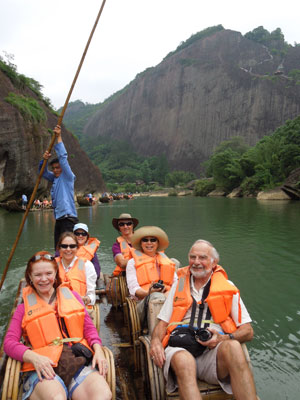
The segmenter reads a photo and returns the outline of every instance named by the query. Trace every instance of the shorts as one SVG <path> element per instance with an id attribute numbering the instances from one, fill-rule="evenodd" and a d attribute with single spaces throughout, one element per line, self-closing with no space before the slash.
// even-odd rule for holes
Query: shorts
<path id="1" fill-rule="evenodd" d="M 85 379 L 90 373 L 97 371 L 95 368 L 92 368 L 91 364 L 88 366 L 83 366 L 81 369 L 80 368 L 72 379 L 68 389 L 59 375 L 55 375 L 54 379 L 60 382 L 64 389 L 68 399 L 71 399 L 72 395 L 74 391 Z M 31 395 L 35 387 L 39 382 L 37 374 L 34 370 L 30 372 L 25 374 L 25 377 L 23 385 L 23 389 L 22 400 L 28 399 Z"/>
<path id="2" fill-rule="evenodd" d="M 217 376 L 217 350 L 220 344 L 220 342 L 214 349 L 210 350 L 209 349 L 205 350 L 203 354 L 196 358 L 197 372 L 197 378 L 202 380 L 210 384 L 219 384 L 222 388 L 227 394 L 233 394 L 232 390 L 229 377 L 223 380 L 219 380 Z M 171 359 L 176 352 L 181 351 L 188 351 L 184 349 L 177 347 L 172 347 L 168 346 L 165 350 L 166 359 L 165 363 L 163 367 L 163 371 L 166 382 L 166 388 L 168 392 L 174 392 L 178 387 L 176 380 L 176 376 L 170 368 Z"/>

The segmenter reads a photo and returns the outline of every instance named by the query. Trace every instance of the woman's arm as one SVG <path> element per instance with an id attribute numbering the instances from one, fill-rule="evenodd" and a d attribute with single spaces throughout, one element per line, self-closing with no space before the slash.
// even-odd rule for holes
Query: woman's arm
<path id="1" fill-rule="evenodd" d="M 84 297 L 88 297 L 90 301 L 85 304 L 94 305 L 96 300 L 96 295 L 95 293 L 97 276 L 95 270 L 94 265 L 90 262 L 92 261 L 86 261 L 85 265 L 86 283 L 86 293 Z"/>
<path id="2" fill-rule="evenodd" d="M 14 359 L 19 361 L 23 361 L 23 356 L 26 350 L 30 348 L 20 342 L 22 335 L 22 322 L 24 314 L 24 304 L 17 305 L 17 307 L 13 315 L 8 329 L 4 341 L 4 350 L 7 355 Z"/>
<path id="3" fill-rule="evenodd" d="M 103 351 L 101 346 L 97 343 L 93 345 L 94 354 L 92 362 L 92 366 L 94 369 L 97 365 L 98 367 L 99 373 L 104 376 L 107 374 L 108 370 L 108 365 Z"/>

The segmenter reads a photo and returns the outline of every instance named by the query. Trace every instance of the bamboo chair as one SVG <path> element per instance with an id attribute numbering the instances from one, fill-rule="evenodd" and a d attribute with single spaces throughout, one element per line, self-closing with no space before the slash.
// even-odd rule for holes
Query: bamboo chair
<path id="1" fill-rule="evenodd" d="M 170 393 L 166 391 L 164 378 L 162 369 L 156 366 L 150 356 L 150 345 L 151 337 L 148 335 L 138 337 L 141 343 L 140 351 L 141 367 L 145 390 L 148 394 L 151 400 L 178 400 L 180 399 L 178 391 Z M 233 395 L 226 394 L 219 385 L 209 384 L 203 381 L 198 380 L 198 387 L 203 399 L 208 400 L 227 400 L 234 399 Z M 242 343 L 242 347 L 247 361 L 251 370 L 252 368 L 248 351 L 246 345 Z"/>
<path id="2" fill-rule="evenodd" d="M 129 332 L 131 345 L 133 348 L 134 360 L 135 370 L 139 372 L 140 366 L 140 352 L 139 348 L 140 344 L 139 337 L 141 334 L 141 326 L 139 316 L 137 310 L 137 305 L 135 300 L 128 297 L 126 298 L 128 313 L 128 318 Z"/>
<path id="3" fill-rule="evenodd" d="M 23 389 L 22 379 L 20 379 L 21 362 L 8 357 L 5 372 L 3 383 L 1 400 L 21 400 L 22 394 L 22 387 Z M 108 372 L 106 378 L 108 384 L 112 393 L 112 400 L 116 400 L 116 380 L 114 359 L 113 354 L 110 349 L 104 346 L 103 350 L 106 360 L 108 364 Z"/>
<path id="4" fill-rule="evenodd" d="M 100 305 L 97 303 L 92 306 L 87 306 L 87 310 L 96 328 L 98 333 L 100 332 Z"/>

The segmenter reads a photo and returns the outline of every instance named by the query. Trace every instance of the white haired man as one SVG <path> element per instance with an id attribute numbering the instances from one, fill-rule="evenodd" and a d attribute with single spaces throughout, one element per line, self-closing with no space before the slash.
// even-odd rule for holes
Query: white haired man
<path id="1" fill-rule="evenodd" d="M 218 253 L 211 243 L 204 240 L 198 240 L 192 246 L 189 252 L 189 266 L 177 270 L 178 281 L 173 284 L 168 297 L 158 316 L 159 321 L 153 332 L 151 341 L 150 354 L 156 365 L 163 368 L 168 392 L 172 392 L 178 387 L 181 399 L 201 399 L 197 384 L 197 377 L 209 383 L 219 383 L 225 392 L 233 394 L 237 400 L 256 400 L 256 391 L 253 377 L 242 350 L 241 343 L 252 340 L 253 332 L 250 317 L 239 295 L 239 290 L 227 278 L 226 272 L 218 265 L 219 257 Z M 196 346 L 201 347 L 202 355 L 194 355 L 182 347 L 174 347 L 175 329 L 179 327 L 189 326 L 193 329 L 194 324 L 190 326 L 191 320 L 198 320 L 196 329 L 204 328 L 211 333 L 211 338 L 206 341 L 197 340 Z"/>

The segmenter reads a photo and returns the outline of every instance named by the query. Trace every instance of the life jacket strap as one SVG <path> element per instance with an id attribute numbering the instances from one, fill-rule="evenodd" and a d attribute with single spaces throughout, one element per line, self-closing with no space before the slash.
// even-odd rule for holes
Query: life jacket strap
<path id="1" fill-rule="evenodd" d="M 49 345 L 53 345 L 58 346 L 64 344 L 62 343 L 75 342 L 79 342 L 84 338 L 65 338 L 63 339 L 58 337 L 54 339 Z"/>

